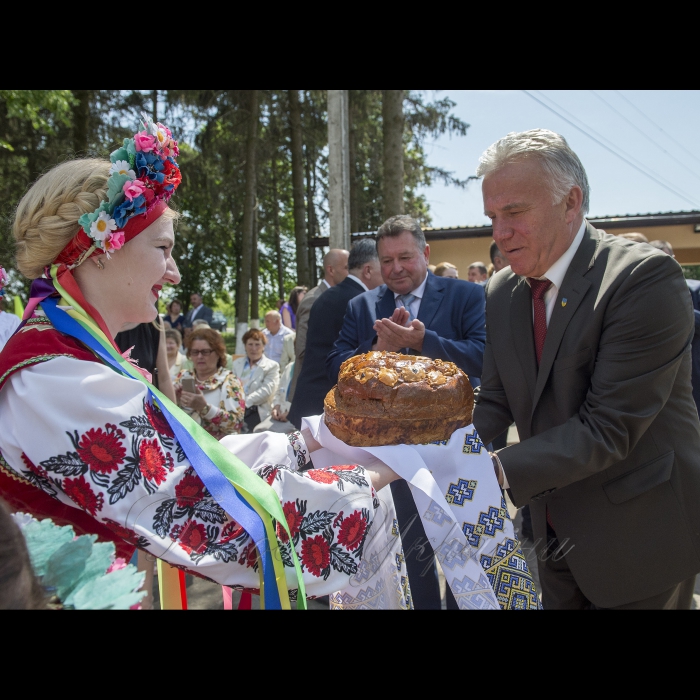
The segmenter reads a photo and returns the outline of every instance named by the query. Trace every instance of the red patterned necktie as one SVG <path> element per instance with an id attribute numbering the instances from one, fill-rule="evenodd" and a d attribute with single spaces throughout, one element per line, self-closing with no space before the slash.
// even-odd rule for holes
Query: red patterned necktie
<path id="1" fill-rule="evenodd" d="M 552 284 L 550 280 L 546 279 L 542 279 L 528 278 L 531 287 L 534 311 L 534 337 L 538 367 L 540 362 L 547 331 L 546 305 L 544 299 L 545 294 Z"/>

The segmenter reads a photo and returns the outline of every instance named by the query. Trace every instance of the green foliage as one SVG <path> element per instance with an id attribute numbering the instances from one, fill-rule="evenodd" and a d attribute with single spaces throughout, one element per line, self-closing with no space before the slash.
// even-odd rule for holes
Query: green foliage
<path id="1" fill-rule="evenodd" d="M 174 252 L 183 279 L 177 290 L 164 290 L 164 302 L 178 295 L 187 311 L 191 292 L 201 292 L 207 305 L 221 308 L 230 320 L 236 317 L 236 293 L 241 253 L 240 247 L 245 185 L 246 138 L 249 113 L 244 90 L 101 91 L 33 90 L 0 90 L 0 264 L 10 271 L 10 292 L 27 299 L 28 283 L 12 270 L 13 243 L 10 229 L 14 208 L 30 184 L 41 174 L 63 160 L 79 156 L 105 157 L 138 127 L 139 117 L 144 111 L 169 125 L 180 143 L 183 181 L 172 203 L 181 213 Z M 257 204 L 255 224 L 257 234 L 259 310 L 261 315 L 297 284 L 292 188 L 288 90 L 260 91 L 260 122 L 257 156 Z M 374 230 L 382 223 L 382 116 L 381 91 L 350 91 L 351 149 L 351 222 L 354 231 Z M 446 99 L 428 99 L 428 91 L 406 91 L 404 148 L 406 212 L 430 224 L 429 206 L 419 190 L 437 178 L 462 188 L 466 183 L 428 164 L 423 144 L 443 132 L 463 136 L 469 127 L 450 113 L 454 104 Z M 302 115 L 306 225 L 309 236 L 328 235 L 328 186 L 326 90 L 299 90 Z M 313 281 L 317 280 L 323 249 L 309 247 Z"/>
<path id="2" fill-rule="evenodd" d="M 683 265 L 682 268 L 685 278 L 688 279 L 700 280 L 700 265 L 695 265 L 691 266 L 687 265 Z"/>

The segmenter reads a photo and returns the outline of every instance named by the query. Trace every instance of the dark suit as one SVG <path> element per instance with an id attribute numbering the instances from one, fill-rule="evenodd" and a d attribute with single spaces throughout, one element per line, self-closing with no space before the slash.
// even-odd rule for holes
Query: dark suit
<path id="1" fill-rule="evenodd" d="M 194 309 L 190 309 L 185 316 L 184 323 L 185 327 L 192 327 L 193 321 L 198 320 L 204 320 L 211 324 L 213 317 L 213 311 L 208 307 L 202 304 L 198 309 L 199 309 L 196 315 L 193 320 L 192 316 Z"/>
<path id="2" fill-rule="evenodd" d="M 429 272 L 417 318 L 425 324 L 426 331 L 421 354 L 430 358 L 452 361 L 473 378 L 481 375 L 485 335 L 484 300 L 483 287 L 466 281 L 437 277 Z M 433 550 L 427 539 L 407 483 L 401 479 L 391 484 L 414 605 L 418 609 L 440 609 L 440 593 L 433 565 Z M 373 326 L 377 318 L 390 318 L 396 308 L 394 293 L 384 285 L 358 296 L 349 303 L 340 335 L 327 361 L 329 376 L 334 384 L 343 361 L 354 355 L 370 351 L 376 336 Z M 449 588 L 447 594 L 448 609 L 457 608 Z"/>
<path id="3" fill-rule="evenodd" d="M 692 345 L 692 382 L 694 402 L 700 411 L 700 281 L 688 279 L 686 281 L 690 292 L 694 310 L 695 328 L 695 333 Z"/>
<path id="4" fill-rule="evenodd" d="M 507 268 L 493 277 L 487 293 L 487 339 L 481 387 L 474 413 L 474 424 L 486 444 L 515 420 L 521 442 L 498 452 L 516 507 L 530 502 L 534 535 L 542 544 L 555 539 L 563 546 L 559 560 L 539 561 L 544 607 L 619 607 L 648 601 L 693 578 L 700 569 L 700 427 L 691 389 L 691 343 L 694 333 L 693 311 L 682 271 L 671 256 L 596 230 L 589 223 L 560 288 L 548 327 L 539 370 L 534 349 L 532 296 L 529 285 Z M 547 508 L 555 530 L 546 525 Z"/>
<path id="5" fill-rule="evenodd" d="M 483 287 L 466 281 L 438 277 L 429 272 L 417 319 L 425 324 L 426 329 L 422 352 L 424 356 L 453 362 L 470 376 L 479 377 L 482 365 L 485 337 L 484 298 Z M 352 356 L 370 351 L 377 336 L 372 327 L 378 318 L 390 318 L 396 308 L 394 293 L 384 284 L 375 289 L 360 295 L 349 303 L 340 335 L 327 360 L 329 378 L 335 383 L 341 363 Z"/>
<path id="6" fill-rule="evenodd" d="M 329 289 L 316 299 L 310 311 L 304 360 L 288 418 L 297 428 L 301 428 L 301 419 L 305 416 L 317 415 L 323 412 L 324 398 L 335 382 L 328 379 L 325 365 L 326 359 L 339 335 L 349 301 L 363 292 L 363 287 L 348 276 L 342 283 Z"/>

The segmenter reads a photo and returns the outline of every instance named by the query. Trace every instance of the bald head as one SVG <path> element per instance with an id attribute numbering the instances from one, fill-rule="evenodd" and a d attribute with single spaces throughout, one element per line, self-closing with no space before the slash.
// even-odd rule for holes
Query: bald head
<path id="1" fill-rule="evenodd" d="M 349 251 L 342 249 L 331 248 L 326 254 L 323 259 L 324 275 L 325 280 L 331 287 L 336 285 L 343 281 L 348 274 L 348 263 Z"/>

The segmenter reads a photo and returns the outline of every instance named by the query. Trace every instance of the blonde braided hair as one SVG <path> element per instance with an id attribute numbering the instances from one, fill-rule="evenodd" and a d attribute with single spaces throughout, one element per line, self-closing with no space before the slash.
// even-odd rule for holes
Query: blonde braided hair
<path id="1" fill-rule="evenodd" d="M 13 233 L 16 243 L 16 266 L 22 274 L 31 279 L 41 276 L 45 267 L 51 264 L 79 230 L 78 219 L 82 214 L 94 211 L 107 196 L 107 182 L 109 175 L 110 161 L 97 159 L 79 159 L 60 164 L 38 179 L 21 200 L 17 208 L 13 225 Z"/>

